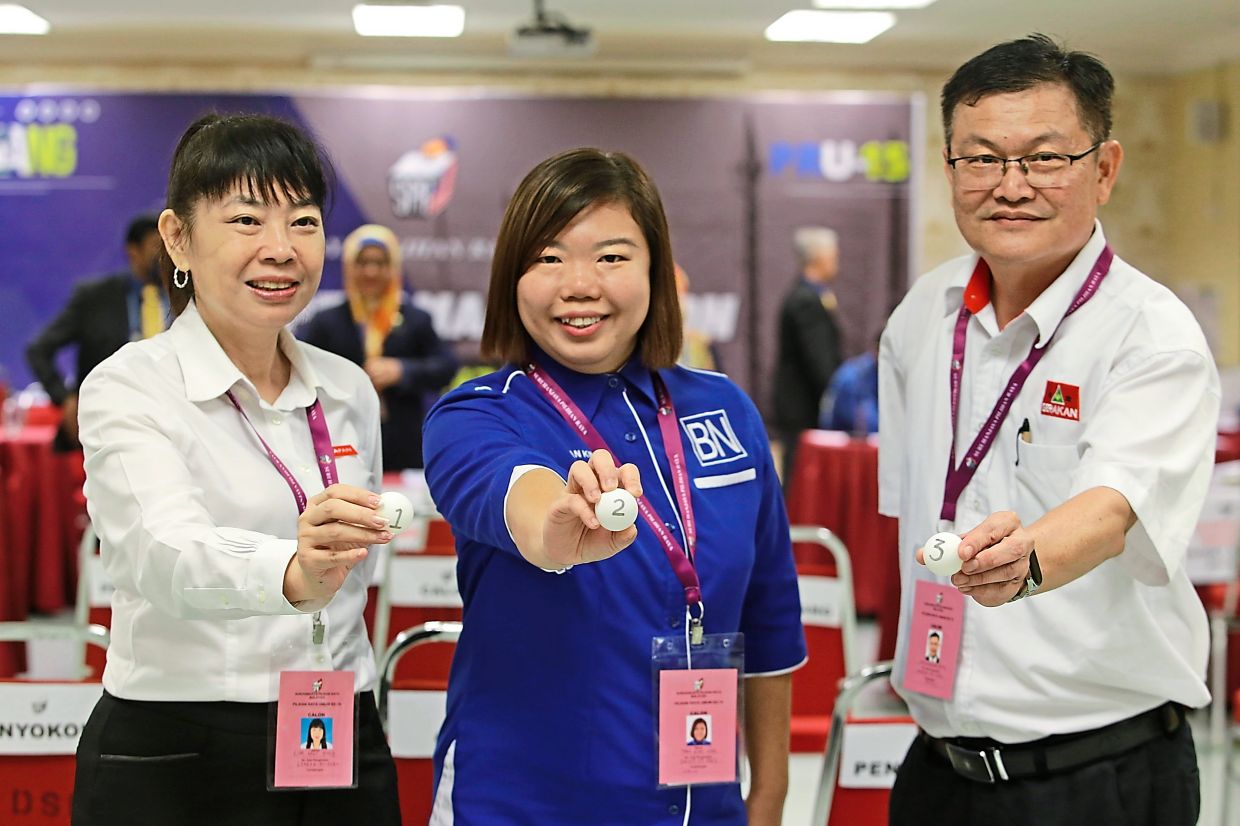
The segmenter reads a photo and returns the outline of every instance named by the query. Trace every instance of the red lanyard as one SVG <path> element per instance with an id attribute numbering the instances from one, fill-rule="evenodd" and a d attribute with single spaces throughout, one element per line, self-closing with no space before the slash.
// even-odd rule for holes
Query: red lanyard
<path id="1" fill-rule="evenodd" d="M 651 371 L 658 407 L 658 421 L 671 471 L 673 487 L 685 531 L 688 554 L 680 545 L 644 495 L 638 499 L 639 511 L 658 538 L 673 569 L 684 590 L 687 605 L 694 606 L 701 604 L 701 585 L 690 555 L 695 551 L 696 532 L 684 451 L 670 394 L 658 373 Z M 535 364 L 531 363 L 525 371 L 545 397 L 582 439 L 591 450 L 604 449 L 615 455 L 587 417 L 558 384 Z"/>
<path id="2" fill-rule="evenodd" d="M 325 489 L 339 481 L 331 439 L 320 402 L 316 399 L 306 412 L 316 459 Z M 231 391 L 227 391 L 226 396 L 253 432 L 266 452 L 269 459 L 288 485 L 296 501 L 299 514 L 307 508 L 308 497 L 292 473 L 261 436 Z"/>
<path id="3" fill-rule="evenodd" d="M 957 501 L 991 447 L 1006 416 L 1028 377 L 1046 352 L 1063 321 L 1091 299 L 1109 271 L 1114 255 L 1108 244 L 1102 251 L 1085 281 L 1063 316 L 1041 346 L 1035 341 L 1028 355 L 1013 373 L 986 421 L 972 443 L 960 465 L 956 465 L 956 440 L 959 404 L 969 318 L 972 314 L 964 302 L 959 310 L 955 327 L 950 375 L 952 441 L 940 519 L 955 521 Z M 990 276 L 989 268 L 984 259 L 978 259 L 973 278 Z"/>

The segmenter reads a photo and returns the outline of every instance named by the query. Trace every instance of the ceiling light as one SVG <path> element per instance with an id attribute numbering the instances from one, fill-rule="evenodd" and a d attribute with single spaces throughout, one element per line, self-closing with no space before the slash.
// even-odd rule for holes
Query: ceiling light
<path id="1" fill-rule="evenodd" d="M 362 36 L 403 37 L 458 37 L 463 33 L 465 12 L 463 7 L 455 5 L 390 5 L 360 4 L 353 7 L 352 14 L 356 32 Z"/>
<path id="2" fill-rule="evenodd" d="M 794 10 L 787 13 L 766 28 L 765 35 L 768 40 L 790 42 L 821 42 L 859 44 L 868 42 L 894 25 L 896 19 L 894 15 L 886 12 L 842 12 L 811 10 Z"/>
<path id="3" fill-rule="evenodd" d="M 47 34 L 51 28 L 47 20 L 23 6 L 12 4 L 0 4 L 0 34 L 39 35 Z"/>
<path id="4" fill-rule="evenodd" d="M 937 0 L 813 0 L 812 5 L 818 8 L 839 10 L 848 9 L 870 9 L 877 10 L 884 9 L 888 10 L 903 9 L 920 9 L 933 4 Z"/>

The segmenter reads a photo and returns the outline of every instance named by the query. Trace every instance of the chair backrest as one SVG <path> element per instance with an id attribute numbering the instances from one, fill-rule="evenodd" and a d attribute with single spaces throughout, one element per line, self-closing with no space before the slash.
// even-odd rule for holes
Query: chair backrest
<path id="1" fill-rule="evenodd" d="M 437 736 L 446 712 L 446 686 L 435 688 L 400 679 L 397 671 L 401 660 L 417 660 L 438 649 L 453 648 L 462 630 L 461 622 L 429 622 L 400 632 L 381 662 L 378 701 L 380 715 L 388 735 L 389 745 L 397 768 L 402 822 L 409 824 L 427 823 L 433 804 L 433 756 Z M 404 656 L 417 648 L 417 656 Z"/>
<path id="2" fill-rule="evenodd" d="M 396 539 L 389 547 L 382 578 L 374 595 L 374 619 L 372 642 L 380 659 L 401 630 L 435 621 L 459 621 L 462 617 L 462 601 L 456 584 L 456 561 L 454 539 L 446 522 L 436 517 L 425 519 L 420 531 L 421 540 L 416 547 L 398 547 Z M 416 657 L 400 661 L 396 677 L 403 682 L 416 681 L 429 686 L 445 687 L 453 649 L 449 646 L 433 646 Z"/>
<path id="3" fill-rule="evenodd" d="M 0 791 L 0 822 L 33 826 L 69 826 L 75 771 L 75 753 L 82 728 L 103 691 L 99 682 L 0 680 Z M 81 641 L 95 646 L 107 647 L 107 630 L 99 627 L 77 628 L 67 625 L 16 623 L 1 623 L 0 639 L 15 641 L 46 639 Z"/>
<path id="4" fill-rule="evenodd" d="M 802 617 L 809 655 L 807 664 L 793 673 L 793 718 L 820 718 L 820 724 L 812 726 L 819 733 L 808 750 L 821 750 L 839 682 L 858 665 L 855 637 L 856 621 L 852 587 L 851 563 L 847 549 L 830 530 L 815 526 L 793 526 L 790 531 L 793 541 L 819 546 L 830 561 L 798 564 L 798 579 L 802 609 Z"/>
<path id="5" fill-rule="evenodd" d="M 812 821 L 813 826 L 886 826 L 890 791 L 900 764 L 917 731 L 911 718 L 904 714 L 860 717 L 852 715 L 852 708 L 863 689 L 872 682 L 890 679 L 892 664 L 888 661 L 866 667 L 850 675 L 842 685 L 835 705 Z"/>
<path id="6" fill-rule="evenodd" d="M 104 569 L 97 536 L 91 524 L 87 522 L 78 546 L 78 577 L 75 601 L 75 624 L 82 628 L 91 624 L 110 629 L 111 619 L 111 596 L 114 589 Z M 106 660 L 106 650 L 95 646 L 87 646 L 84 661 L 89 674 L 97 677 L 102 675 Z"/>

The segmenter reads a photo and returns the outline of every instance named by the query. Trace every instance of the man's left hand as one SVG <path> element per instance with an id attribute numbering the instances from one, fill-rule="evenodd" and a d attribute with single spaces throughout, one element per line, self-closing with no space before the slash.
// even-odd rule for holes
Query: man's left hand
<path id="1" fill-rule="evenodd" d="M 951 576 L 951 581 L 960 591 L 985 607 L 995 607 L 1008 602 L 1022 587 L 1029 571 L 1029 556 L 1034 547 L 1034 537 L 1023 527 L 1019 518 L 1014 512 L 994 512 L 975 528 L 962 536 L 959 554 L 964 561 L 960 572 Z"/>
<path id="2" fill-rule="evenodd" d="M 388 357 L 371 357 L 366 360 L 364 368 L 376 390 L 380 392 L 399 382 L 403 374 L 403 366 L 399 359 Z"/>

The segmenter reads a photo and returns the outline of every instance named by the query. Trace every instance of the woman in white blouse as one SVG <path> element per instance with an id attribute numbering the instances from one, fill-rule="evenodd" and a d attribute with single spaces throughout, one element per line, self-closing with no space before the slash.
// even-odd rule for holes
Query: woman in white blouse
<path id="1" fill-rule="evenodd" d="M 395 772 L 369 691 L 377 672 L 362 617 L 373 560 L 368 546 L 390 540 L 373 491 L 381 479 L 378 400 L 366 374 L 344 359 L 299 342 L 283 328 L 309 303 L 320 282 L 325 250 L 322 212 L 328 193 L 324 154 L 296 126 L 267 116 L 207 115 L 190 126 L 175 150 L 160 231 L 175 269 L 166 279 L 175 320 L 166 333 L 125 347 L 90 373 L 80 393 L 81 438 L 86 452 L 87 498 L 107 574 L 116 587 L 103 696 L 85 728 L 79 748 L 72 822 L 77 826 L 104 824 L 299 824 L 311 810 L 316 821 L 347 817 L 371 824 L 400 824 Z M 268 792 L 268 718 L 281 671 L 352 671 L 359 710 L 357 788 L 302 792 Z"/>

